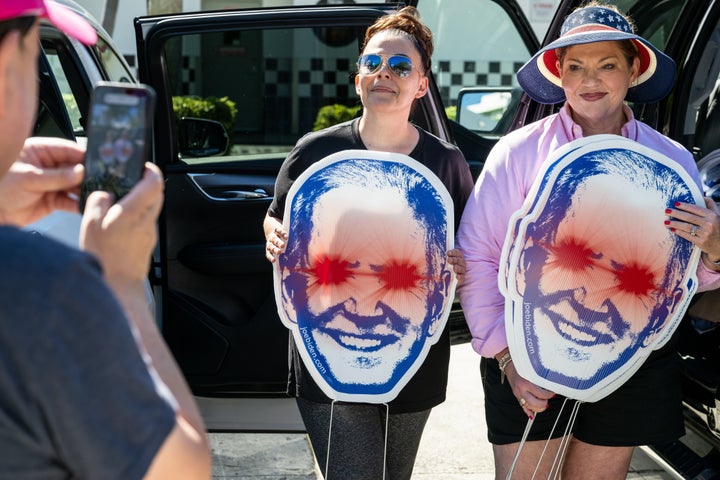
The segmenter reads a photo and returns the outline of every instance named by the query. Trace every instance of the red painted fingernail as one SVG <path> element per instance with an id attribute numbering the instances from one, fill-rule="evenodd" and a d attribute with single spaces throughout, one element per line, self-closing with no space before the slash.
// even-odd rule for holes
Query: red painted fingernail
<path id="1" fill-rule="evenodd" d="M 527 416 L 530 418 L 528 419 L 533 420 L 534 418 L 535 417 L 531 414 Z"/>
<path id="2" fill-rule="evenodd" d="M 675 232 L 677 230 L 674 228 L 670 228 L 671 233 L 672 232 Z"/>
<path id="3" fill-rule="evenodd" d="M 677 207 L 681 205 L 679 204 L 682 202 L 677 201 L 673 204 Z"/>
<path id="4" fill-rule="evenodd" d="M 665 225 L 669 225 L 670 223 L 670 221 L 669 220 L 665 220 L 664 223 Z"/>
<path id="5" fill-rule="evenodd" d="M 665 210 L 666 215 L 667 214 L 671 214 L 672 212 L 672 210 L 668 208 L 668 209 Z"/>

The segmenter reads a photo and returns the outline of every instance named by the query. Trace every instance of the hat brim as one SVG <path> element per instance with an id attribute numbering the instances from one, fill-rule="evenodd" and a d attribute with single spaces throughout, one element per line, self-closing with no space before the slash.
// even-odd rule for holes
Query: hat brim
<path id="1" fill-rule="evenodd" d="M 92 25 L 79 15 L 66 7 L 50 0 L 44 1 L 46 11 L 45 14 L 49 21 L 59 29 L 86 45 L 94 45 L 97 41 L 97 34 Z"/>
<path id="2" fill-rule="evenodd" d="M 626 100 L 639 103 L 653 103 L 667 96 L 674 83 L 676 66 L 674 61 L 643 38 L 633 34 L 621 32 L 614 29 L 570 34 L 555 40 L 538 51 L 517 73 L 517 79 L 524 91 L 535 101 L 545 104 L 552 104 L 564 102 L 565 98 L 556 64 L 555 50 L 574 45 L 608 41 L 632 40 L 638 49 L 640 60 L 640 71 L 636 84 L 627 91 Z"/>

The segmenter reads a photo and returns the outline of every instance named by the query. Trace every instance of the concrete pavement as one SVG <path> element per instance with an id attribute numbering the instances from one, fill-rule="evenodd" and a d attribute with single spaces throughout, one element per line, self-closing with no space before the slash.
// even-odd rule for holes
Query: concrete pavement
<path id="1" fill-rule="evenodd" d="M 486 438 L 478 357 L 468 344 L 453 347 L 452 351 L 447 401 L 433 410 L 424 433 L 414 471 L 413 480 L 493 480 L 494 473 L 491 447 Z M 219 433 L 210 435 L 213 452 L 213 479 L 221 480 L 322 480 L 315 466 L 306 436 L 301 434 L 253 434 Z M 628 479 L 639 480 L 667 480 L 675 478 L 664 471 L 639 448 L 633 459 Z"/>

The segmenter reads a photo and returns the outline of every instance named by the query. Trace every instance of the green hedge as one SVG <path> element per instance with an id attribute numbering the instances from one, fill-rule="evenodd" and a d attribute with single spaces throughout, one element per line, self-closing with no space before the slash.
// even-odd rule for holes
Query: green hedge
<path id="1" fill-rule="evenodd" d="M 333 104 L 322 107 L 318 112 L 313 129 L 315 131 L 323 129 L 331 126 L 340 123 L 350 120 L 356 117 L 361 108 L 361 105 L 350 107 L 340 104 Z M 450 120 L 454 120 L 456 117 L 456 106 L 450 106 L 445 109 L 446 115 Z"/>
<path id="2" fill-rule="evenodd" d="M 449 106 L 445 108 L 446 116 L 447 114 L 448 119 L 452 120 L 456 120 L 456 116 L 457 108 L 456 106 Z"/>
<path id="3" fill-rule="evenodd" d="M 173 108 L 176 120 L 183 117 L 191 117 L 208 119 L 217 121 L 223 124 L 230 135 L 231 139 L 234 126 L 234 122 L 238 111 L 235 102 L 226 97 L 207 97 L 203 98 L 192 96 L 175 96 L 173 99 Z"/>
<path id="4" fill-rule="evenodd" d="M 63 93 L 62 95 L 63 101 L 67 109 L 68 115 L 74 126 L 78 123 L 81 116 L 80 111 L 74 96 L 72 93 Z"/>
<path id="5" fill-rule="evenodd" d="M 356 117 L 361 107 L 360 105 L 352 107 L 339 104 L 334 104 L 330 105 L 326 105 L 319 110 L 313 128 L 314 131 L 320 130 L 352 119 Z"/>

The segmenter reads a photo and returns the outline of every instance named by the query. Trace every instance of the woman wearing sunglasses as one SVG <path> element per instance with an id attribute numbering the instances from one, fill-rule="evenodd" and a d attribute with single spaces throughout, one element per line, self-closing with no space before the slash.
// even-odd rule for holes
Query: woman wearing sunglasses
<path id="1" fill-rule="evenodd" d="M 363 50 L 359 58 L 355 87 L 363 106 L 362 117 L 309 134 L 300 139 L 281 167 L 275 186 L 275 196 L 264 222 L 267 258 L 272 262 L 285 250 L 287 234 L 281 226 L 287 194 L 294 180 L 310 165 L 333 153 L 351 149 L 364 149 L 405 154 L 426 166 L 440 178 L 453 198 L 456 226 L 473 186 L 473 179 L 462 153 L 456 148 L 412 124 L 409 119 L 415 101 L 426 94 L 433 50 L 432 32 L 420 21 L 415 8 L 407 7 L 375 21 L 366 32 Z M 296 347 L 292 345 L 292 371 L 289 391 L 295 396 L 319 465 L 325 477 L 332 480 L 375 479 L 401 480 L 410 479 L 420 439 L 431 409 L 445 399 L 450 348 L 449 333 L 447 327 L 438 342 L 432 346 L 422 365 L 389 406 L 353 403 L 337 403 L 331 407 L 331 400 L 321 392 L 301 360 Z M 464 264 L 459 252 L 451 250 L 448 254 L 449 262 L 456 265 L 456 274 L 461 274 Z M 332 424 L 330 457 L 327 453 L 331 416 Z"/>

